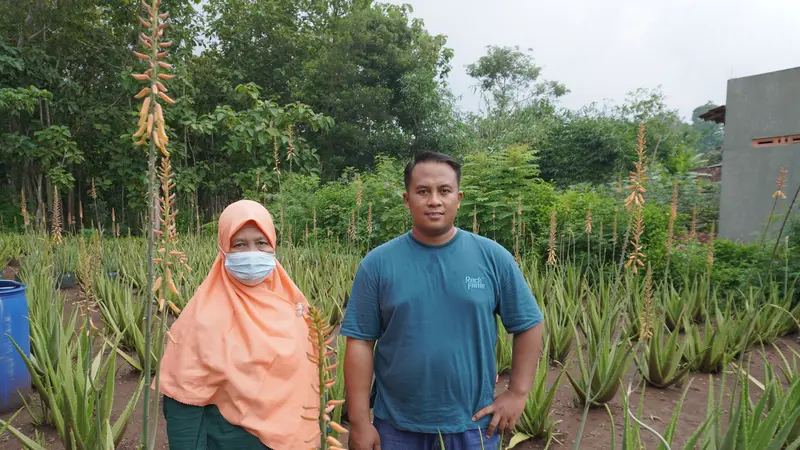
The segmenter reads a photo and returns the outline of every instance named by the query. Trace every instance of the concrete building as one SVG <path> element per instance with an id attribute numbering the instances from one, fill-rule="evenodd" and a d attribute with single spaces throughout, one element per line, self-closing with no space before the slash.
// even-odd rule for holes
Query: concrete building
<path id="1" fill-rule="evenodd" d="M 726 104 L 702 114 L 701 119 L 725 124 L 725 130 L 722 157 L 719 232 L 721 238 L 751 242 L 759 240 L 766 224 L 773 202 L 772 194 L 777 190 L 776 181 L 782 168 L 788 170 L 787 181 L 783 191 L 787 198 L 778 201 L 775 213 L 780 215 L 780 219 L 774 219 L 770 230 L 777 230 L 800 182 L 800 67 L 779 71 L 728 80 Z M 794 212 L 800 211 L 796 204 Z"/>

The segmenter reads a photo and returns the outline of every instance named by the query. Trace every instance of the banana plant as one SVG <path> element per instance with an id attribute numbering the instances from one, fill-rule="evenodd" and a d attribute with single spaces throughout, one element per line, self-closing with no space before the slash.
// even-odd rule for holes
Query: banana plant
<path id="1" fill-rule="evenodd" d="M 586 334 L 587 347 L 585 356 L 579 341 L 576 346 L 578 356 L 578 374 L 574 377 L 568 370 L 566 374 L 576 395 L 575 400 L 577 404 L 584 406 L 588 403 L 591 406 L 599 406 L 613 399 L 621 385 L 621 379 L 631 361 L 632 349 L 628 340 L 619 335 L 612 341 L 613 326 L 603 326 L 599 333 L 590 333 Z M 596 365 L 596 370 L 592 373 L 592 368 Z"/>
<path id="2" fill-rule="evenodd" d="M 686 346 L 686 342 L 681 342 L 677 331 L 669 332 L 664 343 L 664 331 L 666 327 L 662 321 L 657 321 L 653 329 L 653 336 L 643 343 L 643 352 L 641 356 L 634 355 L 639 371 L 648 384 L 657 388 L 664 389 L 674 385 L 681 386 L 690 368 L 690 364 L 684 361 L 684 353 Z"/>
<path id="3" fill-rule="evenodd" d="M 567 367 L 563 366 L 555 380 L 548 389 L 547 384 L 547 365 L 545 364 L 548 344 L 545 344 L 543 354 L 539 359 L 538 367 L 535 373 L 533 387 L 526 401 L 525 407 L 517 423 L 507 449 L 513 448 L 521 443 L 530 439 L 545 438 L 545 449 L 549 448 L 551 444 L 556 439 L 555 426 L 562 421 L 554 421 L 550 414 L 555 395 Z"/>

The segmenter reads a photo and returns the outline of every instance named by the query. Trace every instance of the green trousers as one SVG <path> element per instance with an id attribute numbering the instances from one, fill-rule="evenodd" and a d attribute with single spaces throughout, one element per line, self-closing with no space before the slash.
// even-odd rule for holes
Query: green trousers
<path id="1" fill-rule="evenodd" d="M 257 437 L 241 427 L 233 425 L 224 418 L 217 407 L 213 405 L 201 407 L 184 404 L 164 395 L 163 400 L 163 410 L 166 421 L 167 435 L 170 450 L 270 450 Z"/>

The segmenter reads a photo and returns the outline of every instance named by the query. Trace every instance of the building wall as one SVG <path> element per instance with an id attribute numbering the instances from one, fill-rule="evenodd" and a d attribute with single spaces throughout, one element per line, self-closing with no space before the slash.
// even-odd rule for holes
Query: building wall
<path id="1" fill-rule="evenodd" d="M 753 147 L 753 140 L 765 138 L 800 134 L 800 67 L 776 72 L 728 80 L 727 92 L 719 230 L 720 237 L 748 242 L 757 241 L 763 232 L 773 201 L 771 196 L 776 189 L 776 180 L 782 167 L 788 169 L 786 192 L 787 198 L 778 202 L 776 213 L 784 214 L 800 181 L 800 143 L 769 147 Z M 770 227 L 776 230 L 780 224 Z"/>

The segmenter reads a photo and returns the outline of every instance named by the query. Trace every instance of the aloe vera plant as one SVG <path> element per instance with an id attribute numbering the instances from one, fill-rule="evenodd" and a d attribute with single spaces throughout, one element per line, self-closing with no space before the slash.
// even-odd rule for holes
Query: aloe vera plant
<path id="1" fill-rule="evenodd" d="M 688 363 L 691 371 L 695 372 L 716 373 L 720 372 L 726 364 L 735 357 L 728 349 L 729 338 L 731 331 L 718 323 L 716 325 L 706 324 L 701 334 L 699 326 L 685 319 L 685 359 Z"/>
<path id="2" fill-rule="evenodd" d="M 587 344 L 586 357 L 580 345 L 576 345 L 578 356 L 578 375 L 574 376 L 568 371 L 566 374 L 576 394 L 576 403 L 583 405 L 599 406 L 609 401 L 615 396 L 621 385 L 621 379 L 631 360 L 632 350 L 627 340 L 618 335 L 612 342 L 613 328 L 604 326 L 596 338 L 594 333 L 589 333 L 586 337 Z M 596 371 L 590 370 L 596 365 Z"/>
<path id="3" fill-rule="evenodd" d="M 566 370 L 566 365 L 562 368 L 557 377 L 548 389 L 547 384 L 547 365 L 543 363 L 547 354 L 547 344 L 544 345 L 543 357 L 539 357 L 539 364 L 534 377 L 533 387 L 527 398 L 525 407 L 517 423 L 507 449 L 510 449 L 527 440 L 537 438 L 545 438 L 545 448 L 548 448 L 555 437 L 554 427 L 561 421 L 553 421 L 550 412 L 557 389 Z"/>
<path id="4" fill-rule="evenodd" d="M 725 387 L 725 376 L 722 377 L 720 400 L 714 404 L 712 387 L 709 393 L 709 402 L 707 420 L 688 440 L 685 448 L 694 448 L 699 443 L 700 447 L 708 450 L 749 449 L 757 449 L 780 450 L 784 448 L 795 449 L 800 448 L 800 436 L 792 440 L 788 439 L 795 431 L 797 421 L 800 417 L 800 382 L 793 383 L 786 392 L 779 392 L 774 382 L 767 384 L 765 393 L 754 405 L 749 392 L 750 381 L 744 372 L 739 372 L 737 378 L 739 387 L 739 395 L 731 408 L 728 422 L 723 426 L 718 411 L 724 408 L 721 395 Z"/>
<path id="5" fill-rule="evenodd" d="M 782 309 L 776 308 L 776 306 L 783 307 L 785 305 L 775 287 L 772 295 L 767 296 L 762 289 L 751 286 L 746 293 L 743 293 L 744 303 L 742 308 L 739 313 L 745 323 L 753 323 L 753 331 L 750 338 L 745 345 L 749 347 L 750 345 L 763 343 L 770 344 L 776 341 L 780 335 L 780 331 L 783 323 L 783 319 L 788 317 Z M 791 294 L 789 301 L 791 305 Z"/>
<path id="6" fill-rule="evenodd" d="M 545 338 L 548 357 L 551 362 L 565 363 L 571 351 L 575 341 L 574 322 L 574 318 L 577 313 L 579 306 L 577 303 L 570 303 L 564 296 L 564 291 L 562 287 L 558 286 L 554 286 L 552 290 L 552 294 L 545 306 L 544 316 L 545 320 L 546 334 Z"/>
<path id="7" fill-rule="evenodd" d="M 660 300 L 661 306 L 664 312 L 664 321 L 669 330 L 683 331 L 685 323 L 682 318 L 686 315 L 687 308 L 684 303 L 683 299 L 680 294 L 671 283 L 667 283 L 658 292 L 657 296 Z"/>
<path id="8" fill-rule="evenodd" d="M 767 397 L 767 408 L 772 409 L 779 406 L 780 399 L 788 395 L 787 405 L 796 405 L 800 404 L 800 370 L 796 356 L 793 356 L 793 362 L 791 365 L 779 348 L 775 347 L 783 362 L 783 366 L 779 367 L 783 375 L 784 381 L 777 376 L 772 364 L 767 360 L 766 355 L 762 354 L 762 358 L 764 362 L 765 376 L 764 384 L 756 384 L 764 391 L 763 396 Z M 790 423 L 792 410 L 786 409 L 781 418 L 781 426 L 789 426 L 791 430 L 787 438 L 787 442 L 793 442 L 800 439 L 800 417 L 795 418 L 794 422 Z M 788 388 L 784 390 L 784 382 Z M 792 348 L 791 351 L 796 353 Z"/>
<path id="9" fill-rule="evenodd" d="M 653 327 L 653 334 L 652 338 L 643 343 L 643 353 L 641 357 L 634 355 L 639 370 L 649 385 L 663 389 L 675 385 L 681 386 L 691 366 L 683 360 L 686 342 L 681 342 L 678 331 L 667 332 L 666 343 L 664 334 L 666 326 L 661 321 Z"/>
<path id="10" fill-rule="evenodd" d="M 633 449 L 637 450 L 645 448 L 640 438 L 641 428 L 645 428 L 649 432 L 655 435 L 659 442 L 657 450 L 671 450 L 675 436 L 678 422 L 681 412 L 683 404 L 691 386 L 691 380 L 684 390 L 675 408 L 665 431 L 663 435 L 644 424 L 639 418 L 644 417 L 643 404 L 646 389 L 644 385 L 640 394 L 640 401 L 637 413 L 634 415 L 630 408 L 630 394 L 635 390 L 630 385 L 627 391 L 623 391 L 623 413 L 625 416 L 623 423 L 622 449 Z M 610 408 L 605 405 L 610 417 L 612 430 L 611 437 L 611 448 L 616 450 L 616 431 L 613 418 Z"/>
<path id="11" fill-rule="evenodd" d="M 32 362 L 14 341 L 17 350 L 22 356 L 31 374 L 33 383 L 52 415 L 55 429 L 64 447 L 68 450 L 78 450 L 98 448 L 106 450 L 116 448 L 124 435 L 144 385 L 142 380 L 125 408 L 113 424 L 111 420 L 114 394 L 114 383 L 117 372 L 116 365 L 116 348 L 113 344 L 108 352 L 105 344 L 95 356 L 92 352 L 92 334 L 81 332 L 78 338 L 74 340 L 76 359 L 73 364 L 61 364 L 54 368 L 48 366 L 48 373 L 45 377 L 36 373 Z M 28 450 L 41 450 L 46 448 L 28 437 L 14 427 L 8 426 L 9 431 Z M 58 352 L 60 360 L 69 360 L 71 343 L 64 342 L 59 347 Z M 0 420 L 0 428 L 9 425 Z"/>
<path id="12" fill-rule="evenodd" d="M 502 322 L 498 316 L 496 318 L 498 333 L 496 348 L 496 367 L 497 373 L 502 375 L 511 371 L 512 365 L 512 361 L 513 343 Z"/>
<path id="13" fill-rule="evenodd" d="M 97 297 L 97 302 L 107 329 L 112 331 L 112 335 L 121 337 L 120 345 L 117 350 L 119 355 L 139 372 L 143 372 L 145 355 L 149 352 L 151 360 L 151 373 L 155 373 L 157 366 L 156 356 L 152 351 L 148 352 L 145 348 L 144 317 L 146 306 L 144 301 L 134 299 L 132 293 L 132 286 L 126 285 L 124 281 L 116 280 L 111 280 L 104 276 L 97 276 L 95 282 Z M 134 350 L 138 358 L 134 361 L 124 350 Z"/>
<path id="14" fill-rule="evenodd" d="M 690 279 L 688 274 L 684 274 L 683 281 L 683 288 L 680 293 L 681 302 L 686 308 L 686 316 L 695 322 L 701 323 L 704 320 L 709 302 L 714 303 L 716 296 L 716 291 L 712 288 L 707 274 L 698 275 Z"/>

